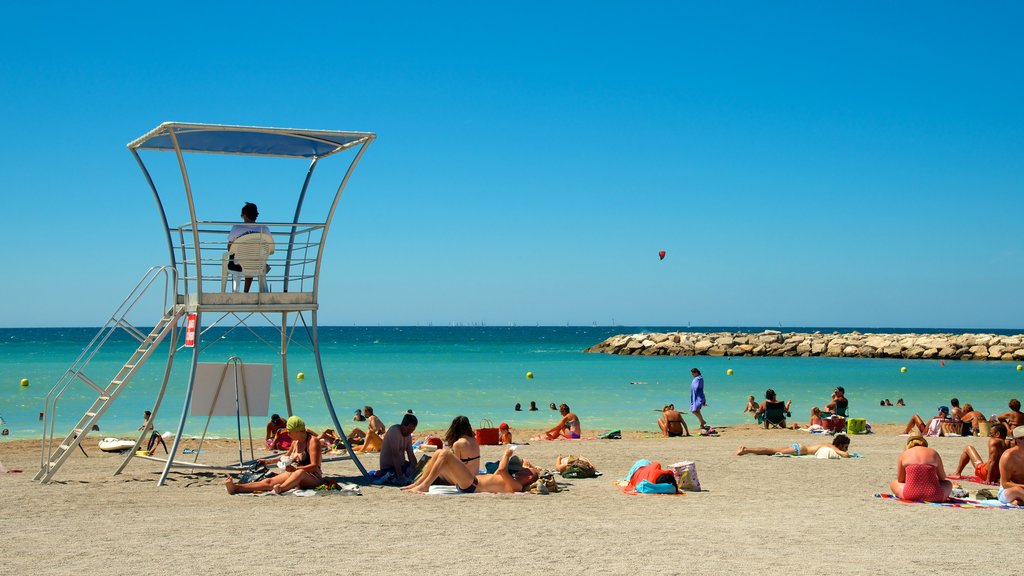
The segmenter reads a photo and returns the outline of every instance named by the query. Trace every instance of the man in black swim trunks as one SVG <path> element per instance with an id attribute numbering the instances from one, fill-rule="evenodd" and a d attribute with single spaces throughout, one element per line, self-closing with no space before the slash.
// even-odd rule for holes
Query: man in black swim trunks
<path id="1" fill-rule="evenodd" d="M 674 405 L 670 404 L 663 407 L 663 415 L 658 421 L 659 427 L 663 436 L 671 437 L 690 436 L 687 425 L 680 412 L 675 409 Z"/>

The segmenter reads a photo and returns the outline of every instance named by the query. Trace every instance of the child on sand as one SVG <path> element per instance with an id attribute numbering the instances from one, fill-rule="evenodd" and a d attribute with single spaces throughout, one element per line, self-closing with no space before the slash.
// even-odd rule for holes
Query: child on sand
<path id="1" fill-rule="evenodd" d="M 503 421 L 499 426 L 499 444 L 513 444 L 512 436 L 510 432 L 510 428 L 508 424 Z"/>

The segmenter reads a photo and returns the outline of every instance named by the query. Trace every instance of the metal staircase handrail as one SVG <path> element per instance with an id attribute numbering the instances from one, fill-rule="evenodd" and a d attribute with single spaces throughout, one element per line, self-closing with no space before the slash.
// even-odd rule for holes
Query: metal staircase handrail
<path id="1" fill-rule="evenodd" d="M 141 332 L 127 321 L 126 317 L 149 291 L 160 277 L 164 277 L 164 288 L 161 327 L 166 318 L 173 315 L 173 309 L 176 302 L 175 290 L 177 279 L 177 272 L 173 266 L 155 266 L 148 269 L 136 285 L 80 354 L 71 366 L 50 390 L 46 396 L 44 408 L 44 424 L 42 438 L 40 472 L 35 479 L 40 479 L 48 469 L 54 453 L 53 445 L 55 432 L 58 402 L 64 394 L 77 379 L 92 387 L 99 394 L 97 402 L 106 393 L 110 392 L 113 381 L 103 390 L 84 374 L 85 369 L 113 334 L 120 328 L 136 339 Z M 90 431 L 86 429 L 78 434 L 85 435 Z M 140 348 L 132 355 L 133 359 L 139 352 Z M 145 346 L 148 336 L 141 341 Z M 95 401 L 90 411 L 97 406 Z M 124 368 L 117 375 L 121 376 Z"/>

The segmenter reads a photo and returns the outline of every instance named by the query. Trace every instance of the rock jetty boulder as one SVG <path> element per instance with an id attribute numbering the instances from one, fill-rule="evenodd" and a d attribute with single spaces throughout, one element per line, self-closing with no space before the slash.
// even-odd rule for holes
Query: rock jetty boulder
<path id="1" fill-rule="evenodd" d="M 879 334 L 854 332 L 846 333 L 784 333 L 774 329 L 756 333 L 732 332 L 703 333 L 691 332 L 647 333 L 616 335 L 585 350 L 585 352 L 626 355 L 717 356 L 813 356 L 950 360 L 978 360 L 1011 361 L 1024 359 L 1024 334 L 1010 335 L 982 334 Z"/>

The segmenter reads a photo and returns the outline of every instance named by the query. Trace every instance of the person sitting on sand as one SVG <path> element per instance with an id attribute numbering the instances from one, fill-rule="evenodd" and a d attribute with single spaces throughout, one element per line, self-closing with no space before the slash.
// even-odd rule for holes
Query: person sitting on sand
<path id="1" fill-rule="evenodd" d="M 511 433 L 510 428 L 508 424 L 503 421 L 499 426 L 499 438 L 498 440 L 499 444 L 512 444 L 513 442 Z"/>
<path id="2" fill-rule="evenodd" d="M 965 403 L 963 407 L 963 413 L 960 419 L 965 425 L 964 428 L 964 435 L 969 435 L 978 434 L 981 422 L 986 420 L 984 414 L 977 410 L 969 403 Z"/>
<path id="3" fill-rule="evenodd" d="M 550 429 L 534 438 L 534 440 L 554 440 L 559 438 L 574 439 L 579 439 L 581 436 L 581 427 L 579 419 L 576 414 L 571 411 L 567 404 L 563 403 L 559 406 L 559 410 L 562 417 L 556 425 Z"/>
<path id="4" fill-rule="evenodd" d="M 537 473 L 532 469 L 525 466 L 522 460 L 514 456 L 514 448 L 508 447 L 504 452 L 495 473 L 478 475 L 470 472 L 454 452 L 446 448 L 435 453 L 431 459 L 430 470 L 422 475 L 412 484 L 402 489 L 406 491 L 424 493 L 438 477 L 444 477 L 453 483 L 460 492 L 465 493 L 481 492 L 492 493 L 510 493 L 526 491 L 538 478 Z"/>
<path id="5" fill-rule="evenodd" d="M 367 405 L 363 407 L 363 412 L 367 420 L 368 429 L 362 446 L 354 451 L 361 452 L 378 452 L 381 448 L 383 436 L 386 430 L 384 425 L 380 418 L 375 415 L 372 406 Z"/>
<path id="6" fill-rule="evenodd" d="M 476 439 L 474 431 L 467 416 L 456 416 L 444 434 L 444 442 L 460 460 L 468 470 L 475 474 L 480 468 L 480 446 Z M 505 430 L 508 431 L 508 425 L 504 424 Z"/>
<path id="7" fill-rule="evenodd" d="M 466 416 L 456 416 L 444 434 L 444 442 L 469 472 L 476 476 L 480 469 L 480 448 L 469 420 Z M 430 474 L 432 470 L 440 461 L 431 457 L 420 471 L 418 478 Z M 453 483 L 452 479 L 441 474 L 437 477 L 441 482 L 449 484 Z"/>
<path id="8" fill-rule="evenodd" d="M 270 420 L 266 426 L 266 432 L 265 439 L 268 450 L 273 448 L 274 439 L 276 438 L 278 431 L 286 428 L 286 422 L 280 415 L 276 413 L 272 415 Z"/>
<path id="9" fill-rule="evenodd" d="M 416 471 L 417 459 L 412 447 L 412 435 L 418 424 L 418 418 L 413 414 L 406 413 L 403 417 L 401 424 L 392 425 L 384 435 L 380 451 L 379 471 L 383 473 L 391 472 L 399 483 L 406 483 Z"/>
<path id="10" fill-rule="evenodd" d="M 1006 426 L 1008 430 L 1013 430 L 1017 427 L 1024 426 L 1024 413 L 1020 412 L 1021 405 L 1020 401 L 1016 399 L 1011 399 L 1008 405 L 1010 411 L 1000 415 L 996 416 L 992 419 L 992 423 L 1002 423 Z"/>
<path id="11" fill-rule="evenodd" d="M 904 434 L 910 434 L 914 430 L 923 435 L 929 435 L 938 436 L 941 429 L 941 422 L 949 420 L 949 408 L 945 406 L 939 406 L 937 414 L 926 423 L 923 420 L 918 414 L 914 414 L 905 427 Z M 927 434 L 930 430 L 932 433 Z"/>
<path id="12" fill-rule="evenodd" d="M 950 411 L 950 417 L 954 419 L 960 420 L 965 412 L 965 410 L 961 408 L 959 398 L 951 398 L 950 401 L 951 410 Z"/>
<path id="13" fill-rule="evenodd" d="M 821 409 L 816 406 L 811 409 L 810 417 L 810 421 L 806 428 L 810 428 L 814 426 L 822 427 L 824 426 Z M 793 424 L 793 429 L 799 429 L 802 427 L 798 424 Z"/>
<path id="14" fill-rule="evenodd" d="M 790 408 L 792 403 L 791 399 L 784 403 L 778 400 L 776 393 L 773 389 L 769 388 L 765 393 L 766 400 L 760 405 L 755 413 L 755 417 L 758 422 L 764 422 L 765 428 L 768 428 L 770 423 L 767 420 L 766 415 L 768 410 L 781 410 L 785 416 L 791 416 Z M 786 421 L 784 417 L 775 423 L 784 428 L 786 427 Z"/>
<path id="15" fill-rule="evenodd" d="M 277 495 L 292 489 L 312 489 L 322 484 L 321 457 L 320 443 L 316 435 L 308 431 L 302 418 L 293 415 L 286 421 L 286 429 L 293 441 L 287 453 L 274 458 L 257 460 L 260 464 L 267 465 L 281 461 L 286 463 L 283 473 L 256 482 L 244 484 L 236 484 L 229 476 L 224 483 L 229 494 L 273 491 Z"/>
<path id="16" fill-rule="evenodd" d="M 922 420 L 918 414 L 914 414 L 905 427 L 904 434 L 910 434 L 912 430 L 916 428 L 921 435 L 933 436 L 937 436 L 941 435 L 941 424 L 949 420 L 949 408 L 945 406 L 939 406 L 937 415 L 930 420 L 927 424 Z"/>
<path id="17" fill-rule="evenodd" d="M 837 434 L 831 443 L 824 443 L 809 445 L 804 445 L 797 443 L 785 447 L 775 448 L 750 448 L 741 446 L 735 454 L 739 456 L 750 454 L 771 456 L 777 454 L 797 456 L 808 455 L 816 455 L 821 449 L 828 449 L 832 450 L 841 457 L 845 458 L 849 457 L 848 449 L 850 444 L 850 440 L 845 434 Z"/>
<path id="18" fill-rule="evenodd" d="M 152 412 L 147 410 L 148 411 L 144 411 L 144 423 L 138 430 L 150 429 L 151 431 L 146 450 L 151 456 L 158 441 L 165 451 L 165 454 L 169 454 L 167 446 L 163 438 L 158 431 L 153 428 L 152 417 Z M 145 432 L 143 432 L 143 436 L 145 436 Z"/>
<path id="19" fill-rule="evenodd" d="M 966 446 L 961 455 L 954 475 L 960 475 L 969 461 L 974 465 L 975 476 L 982 482 L 995 483 L 999 481 L 999 462 L 1003 452 L 1011 446 L 1006 440 L 1007 432 L 1005 426 L 1001 424 L 996 424 L 991 427 L 988 445 L 988 460 L 983 460 L 977 450 L 972 446 Z"/>
<path id="20" fill-rule="evenodd" d="M 846 417 L 848 413 L 848 400 L 845 396 L 845 389 L 841 386 L 837 386 L 832 394 L 830 402 L 827 405 L 824 414 L 828 416 L 836 415 L 837 416 Z"/>
<path id="21" fill-rule="evenodd" d="M 754 395 L 749 395 L 747 403 L 744 409 L 743 413 L 750 413 L 755 414 L 760 406 L 756 402 Z"/>
<path id="22" fill-rule="evenodd" d="M 662 417 L 658 419 L 658 425 L 663 436 L 670 437 L 690 436 L 687 425 L 681 413 L 675 409 L 674 404 L 670 404 L 663 407 L 663 411 Z"/>
<path id="23" fill-rule="evenodd" d="M 946 502 L 952 490 L 952 483 L 946 478 L 941 458 L 935 450 L 929 447 L 926 439 L 918 435 L 909 438 L 905 449 L 898 458 L 897 478 L 890 483 L 890 489 L 896 497 L 909 500 L 921 500 L 931 502 Z"/>
<path id="24" fill-rule="evenodd" d="M 1000 479 L 1000 489 L 998 495 L 998 500 L 1003 503 L 1018 506 L 1024 506 L 1024 426 L 1018 426 L 1012 430 L 1013 446 L 1004 452 L 999 463 Z"/>

